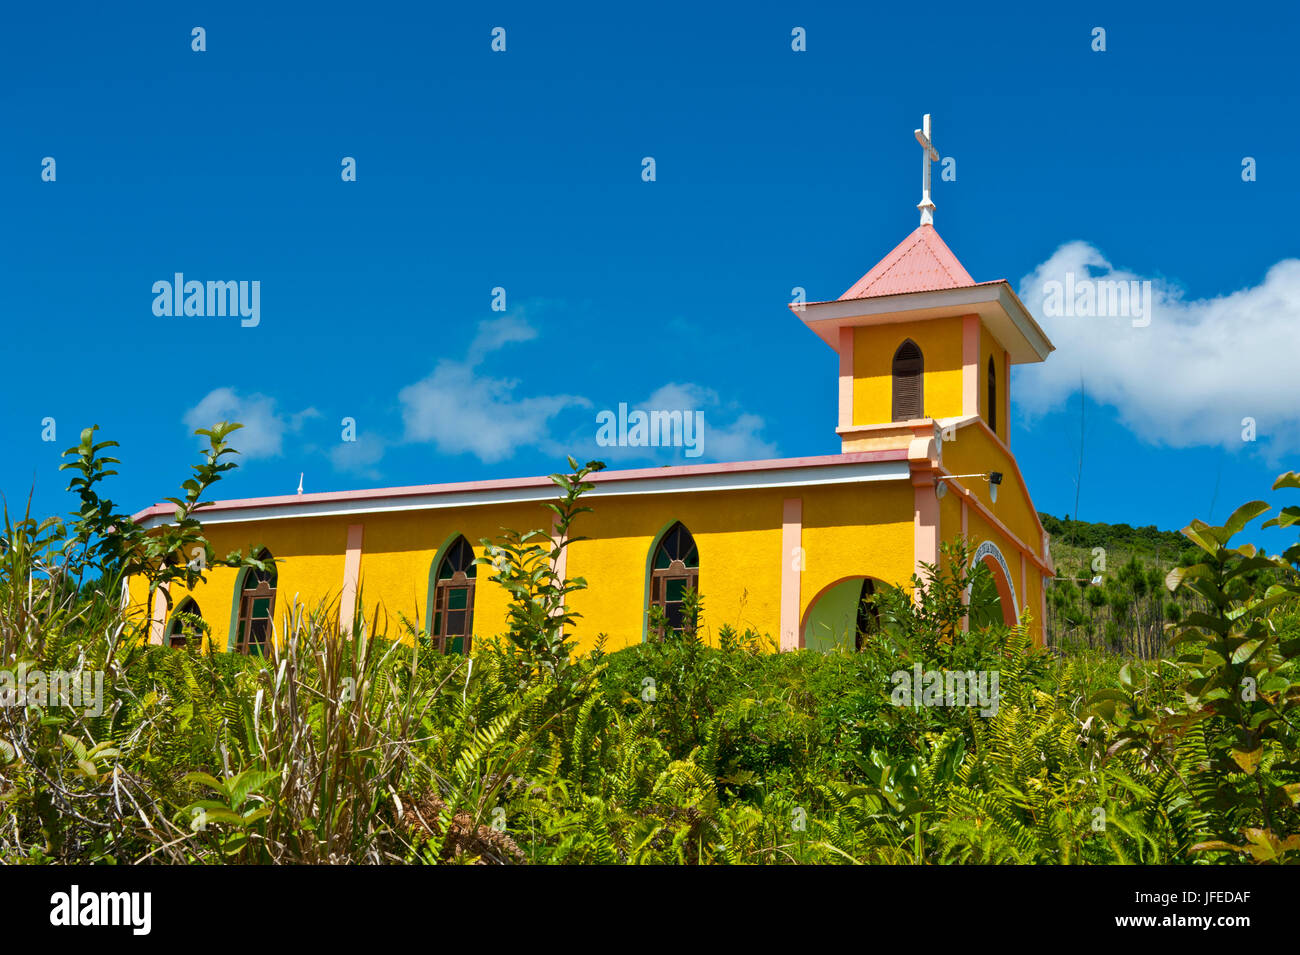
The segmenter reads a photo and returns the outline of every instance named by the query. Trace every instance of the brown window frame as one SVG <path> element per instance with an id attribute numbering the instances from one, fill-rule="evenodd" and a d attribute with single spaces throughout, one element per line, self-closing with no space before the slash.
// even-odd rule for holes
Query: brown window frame
<path id="1" fill-rule="evenodd" d="M 445 655 L 449 652 L 469 655 L 472 650 L 476 575 L 471 577 L 467 571 L 475 569 L 475 554 L 467 539 L 462 535 L 450 544 L 436 566 L 433 611 L 430 621 L 430 636 L 434 647 L 439 654 Z M 449 621 L 449 614 L 464 611 L 464 628 L 462 633 L 445 633 L 444 621 Z M 466 590 L 465 608 L 450 608 L 452 591 Z M 444 579 L 442 575 L 443 567 L 455 558 L 463 561 L 463 566 L 455 568 L 450 576 Z M 461 641 L 461 648 L 448 650 L 449 640 L 454 642 L 458 637 Z M 468 553 L 468 562 L 464 561 L 464 555 Z"/>
<path id="2" fill-rule="evenodd" d="M 924 418 L 924 358 L 922 350 L 916 342 L 908 338 L 896 349 L 891 365 L 892 394 L 891 419 L 895 422 Z M 904 354 L 909 347 L 916 354 Z"/>
<path id="3" fill-rule="evenodd" d="M 273 563 L 270 570 L 265 572 L 250 568 L 246 571 L 239 598 L 240 602 L 237 627 L 236 652 L 250 656 L 250 647 L 258 646 L 258 656 L 265 656 L 267 645 L 273 638 L 275 609 L 278 575 Z M 256 600 L 269 599 L 269 605 L 266 617 L 253 618 L 252 614 Z M 266 619 L 266 632 L 260 641 L 250 640 L 255 624 Z M 258 559 L 270 563 L 273 559 L 268 551 L 263 550 Z M 254 588 L 249 587 L 250 577 L 258 582 Z"/>
<path id="4" fill-rule="evenodd" d="M 673 627 L 671 607 L 680 608 L 683 600 L 667 600 L 667 589 L 670 582 L 681 580 L 686 581 L 683 590 L 699 591 L 699 564 L 698 547 L 691 532 L 678 520 L 656 541 L 652 554 L 649 602 L 647 615 L 653 607 L 659 606 L 668 620 L 670 628 L 675 631 L 681 628 L 682 622 L 679 617 L 677 625 Z M 665 550 L 671 537 L 675 546 L 676 555 L 664 554 L 670 558 L 668 567 L 658 567 L 660 551 Z M 694 553 L 695 557 L 694 565 L 688 566 L 684 561 Z M 690 546 L 682 547 L 680 534 L 684 534 Z M 664 633 L 649 634 L 658 639 L 663 639 Z"/>

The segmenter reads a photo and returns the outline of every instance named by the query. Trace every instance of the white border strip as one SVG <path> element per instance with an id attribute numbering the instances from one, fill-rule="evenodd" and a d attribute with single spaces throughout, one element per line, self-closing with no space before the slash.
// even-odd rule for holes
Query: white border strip
<path id="1" fill-rule="evenodd" d="M 904 461 L 780 468 L 756 472 L 728 472 L 660 478 L 654 477 L 596 483 L 586 497 L 605 497 L 671 493 L 701 493 L 730 490 L 750 490 L 899 480 L 911 478 L 909 464 Z M 507 490 L 481 489 L 416 495 L 394 499 L 350 499 L 303 504 L 291 503 L 219 510 L 201 509 L 194 515 L 205 525 L 297 518 L 307 518 L 485 506 L 554 500 L 560 490 L 550 482 L 542 486 Z M 144 520 L 141 525 L 148 530 L 172 523 L 166 517 L 155 515 Z"/>

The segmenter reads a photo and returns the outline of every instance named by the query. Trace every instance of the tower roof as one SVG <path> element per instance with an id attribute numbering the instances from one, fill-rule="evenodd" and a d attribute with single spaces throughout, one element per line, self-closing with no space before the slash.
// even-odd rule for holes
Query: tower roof
<path id="1" fill-rule="evenodd" d="M 838 299 L 844 301 L 903 293 L 933 291 L 971 287 L 977 284 L 932 226 L 923 224 L 917 228 Z"/>
<path id="2" fill-rule="evenodd" d="M 840 331 L 844 328 L 977 314 L 1008 353 L 1012 363 L 1039 362 L 1055 348 L 1006 280 L 975 282 L 930 223 L 920 225 L 837 300 L 788 304 L 807 326 L 838 351 Z"/>

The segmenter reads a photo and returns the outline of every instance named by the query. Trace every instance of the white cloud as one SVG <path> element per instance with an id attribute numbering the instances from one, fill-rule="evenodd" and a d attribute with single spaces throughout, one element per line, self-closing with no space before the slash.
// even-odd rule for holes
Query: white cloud
<path id="1" fill-rule="evenodd" d="M 379 479 L 380 475 L 374 466 L 381 460 L 387 450 L 388 442 L 380 436 L 367 432 L 359 433 L 355 441 L 343 441 L 332 447 L 329 453 L 330 460 L 336 470 L 344 472 L 358 473 L 374 479 Z"/>
<path id="2" fill-rule="evenodd" d="M 1018 409 L 1032 417 L 1057 408 L 1079 389 L 1081 372 L 1088 397 L 1116 408 L 1120 421 L 1139 438 L 1154 445 L 1172 447 L 1213 446 L 1242 449 L 1242 418 L 1255 418 L 1259 441 L 1270 456 L 1300 447 L 1300 350 L 1296 344 L 1300 320 L 1300 260 L 1288 259 L 1273 265 L 1260 284 L 1221 296 L 1187 301 L 1179 288 L 1164 281 L 1115 268 L 1090 244 L 1079 241 L 1065 244 L 1021 282 L 1020 296 L 1058 348 L 1043 364 L 1019 366 L 1014 397 Z M 1045 287 L 1072 272 L 1076 278 L 1151 282 L 1152 302 L 1149 326 L 1135 327 L 1133 318 L 1070 317 L 1045 315 Z"/>
<path id="3" fill-rule="evenodd" d="M 282 453 L 284 434 L 300 431 L 304 419 L 319 415 L 313 407 L 290 415 L 277 411 L 275 398 L 255 393 L 242 398 L 233 388 L 221 387 L 211 391 L 183 416 L 184 423 L 192 430 L 211 427 L 219 421 L 239 422 L 244 426 L 229 437 L 228 443 L 246 458 L 276 457 Z"/>
<path id="4" fill-rule="evenodd" d="M 564 394 L 516 397 L 517 381 L 480 375 L 476 369 L 486 355 L 508 344 L 532 340 L 538 335 L 519 313 L 481 322 L 465 361 L 441 360 L 429 376 L 400 390 L 405 441 L 433 443 L 442 453 L 471 453 L 486 463 L 506 459 L 522 448 L 537 447 L 555 454 L 560 448 L 550 436 L 550 420 L 566 408 L 589 406 L 586 398 Z"/>
<path id="5" fill-rule="evenodd" d="M 775 457 L 777 453 L 776 445 L 765 440 L 759 435 L 766 423 L 759 415 L 739 411 L 735 403 L 724 403 L 716 391 L 698 384 L 673 382 L 659 387 L 644 402 L 627 402 L 629 414 L 634 410 L 703 412 L 704 427 L 699 444 L 700 456 L 686 456 L 684 450 L 648 447 L 595 446 L 596 422 L 591 423 L 592 432 L 586 440 L 594 449 L 595 457 L 608 461 L 622 461 L 652 459 L 659 460 L 668 455 L 681 456 L 684 463 L 694 463 L 700 460 L 723 461 L 757 460 Z M 618 412 L 616 407 L 608 410 L 617 417 Z"/>
<path id="6" fill-rule="evenodd" d="M 530 341 L 537 337 L 537 332 L 523 317 L 521 313 L 515 313 L 480 322 L 474 339 L 469 349 L 467 360 L 469 364 L 476 365 L 489 353 L 509 344 Z"/>
<path id="7" fill-rule="evenodd" d="M 589 405 L 587 399 L 570 395 L 548 395 L 520 398 L 515 396 L 517 381 L 476 375 L 473 363 L 443 360 L 426 379 L 404 387 L 399 393 L 407 441 L 432 443 L 443 453 L 471 453 L 484 462 L 502 461 L 524 447 L 538 447 L 552 452 L 556 445 L 549 435 L 550 420 L 566 407 Z"/>
<path id="8" fill-rule="evenodd" d="M 689 463 L 698 459 L 678 449 L 596 447 L 596 423 L 572 431 L 566 440 L 552 437 L 554 419 L 568 409 L 593 407 L 586 397 L 568 394 L 521 395 L 519 380 L 485 374 L 480 367 L 486 357 L 508 345 L 535 340 L 539 333 L 518 311 L 479 323 L 464 360 L 442 359 L 427 376 L 400 389 L 397 396 L 404 426 L 399 436 L 387 436 L 368 430 L 358 434 L 356 441 L 302 450 L 326 453 L 335 469 L 379 479 L 378 465 L 391 447 L 414 443 L 432 444 L 441 454 L 472 454 L 487 464 L 508 459 L 521 449 L 536 448 L 557 458 L 584 447 L 605 460 L 647 460 L 675 454 Z M 720 461 L 762 459 L 776 456 L 776 446 L 762 437 L 764 419 L 723 402 L 715 391 L 693 383 L 668 383 L 630 409 L 703 411 L 704 425 L 700 459 Z M 286 434 L 299 431 L 304 418 L 318 415 L 313 408 L 290 416 L 277 411 L 274 399 L 257 393 L 243 397 L 230 387 L 213 390 L 184 417 L 189 427 L 207 427 L 219 420 L 239 420 L 246 426 L 232 437 L 232 444 L 250 458 L 281 455 Z"/>

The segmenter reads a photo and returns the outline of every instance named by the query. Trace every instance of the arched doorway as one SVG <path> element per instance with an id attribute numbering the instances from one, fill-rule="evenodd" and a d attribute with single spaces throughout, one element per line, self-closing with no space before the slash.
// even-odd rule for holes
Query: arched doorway
<path id="1" fill-rule="evenodd" d="M 880 629 L 880 616 L 872 598 L 889 586 L 877 578 L 856 575 L 839 579 L 821 590 L 809 604 L 800 627 L 800 647 L 826 652 L 840 647 L 850 652 L 859 649 Z"/>
<path id="2" fill-rule="evenodd" d="M 967 594 L 970 605 L 969 626 L 975 629 L 999 622 L 1013 627 L 1019 622 L 1019 609 L 1009 566 L 1004 556 L 995 543 L 985 540 L 976 550 L 972 560 L 972 567 L 982 565 L 988 572 L 968 585 Z"/>

